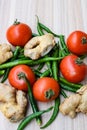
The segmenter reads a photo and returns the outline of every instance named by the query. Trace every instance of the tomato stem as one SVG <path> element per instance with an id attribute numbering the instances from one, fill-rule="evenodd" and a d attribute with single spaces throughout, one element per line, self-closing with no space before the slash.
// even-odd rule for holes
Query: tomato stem
<path id="1" fill-rule="evenodd" d="M 17 75 L 20 81 L 20 79 L 25 79 L 25 74 L 22 72 L 21 72 Z"/>
<path id="2" fill-rule="evenodd" d="M 16 19 L 13 24 L 13 25 L 17 25 L 21 23 Z"/>
<path id="3" fill-rule="evenodd" d="M 83 44 L 87 44 L 87 38 L 86 37 L 82 37 L 82 42 Z"/>
<path id="4" fill-rule="evenodd" d="M 79 57 L 78 57 L 75 62 L 75 63 L 79 65 L 83 64 L 83 60 Z"/>
<path id="5" fill-rule="evenodd" d="M 47 99 L 51 99 L 51 97 L 55 95 L 54 91 L 51 89 L 49 89 L 49 90 L 45 92 L 45 96 Z"/>

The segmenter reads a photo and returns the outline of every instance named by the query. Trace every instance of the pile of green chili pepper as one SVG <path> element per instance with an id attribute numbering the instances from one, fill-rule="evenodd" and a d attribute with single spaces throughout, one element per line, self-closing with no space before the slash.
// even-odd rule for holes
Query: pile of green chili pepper
<path id="1" fill-rule="evenodd" d="M 41 58 L 37 60 L 32 60 L 24 56 L 24 49 L 18 46 L 15 49 L 13 53 L 13 57 L 8 61 L 7 62 L 0 65 L 0 76 L 3 76 L 1 80 L 2 83 L 7 79 L 9 72 L 11 68 L 12 67 L 21 64 L 25 64 L 31 66 L 34 71 L 35 75 L 40 78 L 40 77 L 44 77 L 48 76 L 52 77 L 56 80 L 57 80 L 60 85 L 61 89 L 60 95 L 61 94 L 65 99 L 67 96 L 64 90 L 68 91 L 75 92 L 82 86 L 81 84 L 77 84 L 71 83 L 66 80 L 60 75 L 58 67 L 61 59 L 66 56 L 70 54 L 69 50 L 67 48 L 64 37 L 63 35 L 58 35 L 52 32 L 50 29 L 40 22 L 39 21 L 38 16 L 37 18 L 37 28 L 38 34 L 33 33 L 32 36 L 33 37 L 44 35 L 46 33 L 50 33 L 54 35 L 58 40 L 58 41 L 55 46 L 51 51 L 51 52 L 42 58 Z M 33 97 L 30 85 L 28 81 L 25 76 L 25 79 L 28 85 L 28 94 L 30 98 L 31 105 L 34 113 L 24 118 L 18 127 L 18 129 L 16 130 L 23 130 L 26 126 L 32 119 L 37 118 L 35 119 L 39 121 L 40 124 L 41 120 L 40 115 L 42 115 L 44 113 L 49 111 L 53 108 L 53 112 L 52 115 L 48 121 L 44 126 L 40 127 L 42 129 L 48 127 L 56 118 L 58 114 L 59 110 L 60 100 L 60 96 L 55 99 L 54 107 L 49 108 L 49 109 L 41 111 L 39 111 L 36 103 Z M 47 67 L 47 69 L 43 72 L 41 71 L 44 66 L 45 64 Z M 37 67 L 36 71 L 34 67 L 37 65 L 38 65 L 38 69 Z"/>

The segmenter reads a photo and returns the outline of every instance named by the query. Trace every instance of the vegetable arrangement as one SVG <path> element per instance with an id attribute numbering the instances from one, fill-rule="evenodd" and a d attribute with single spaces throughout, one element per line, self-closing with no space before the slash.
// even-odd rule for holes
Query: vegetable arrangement
<path id="1" fill-rule="evenodd" d="M 9 42 L 10 43 L 14 46 L 15 46 L 15 49 L 13 53 L 13 57 L 8 60 L 4 63 L 0 64 L 0 76 L 2 77 L 1 81 L 3 84 L 8 77 L 8 79 L 9 83 L 15 88 L 19 90 L 21 90 L 27 93 L 29 97 L 30 102 L 33 112 L 32 114 L 24 118 L 20 124 L 19 125 L 17 130 L 23 130 L 26 126 L 32 119 L 36 118 L 37 123 L 40 125 L 42 121 L 40 116 L 44 113 L 50 111 L 53 107 L 53 112 L 51 117 L 47 122 L 45 125 L 40 127 L 42 129 L 47 127 L 55 120 L 57 116 L 59 111 L 60 101 L 60 95 L 61 95 L 65 98 L 67 98 L 65 91 L 77 92 L 82 86 L 83 85 L 79 83 L 84 80 L 87 74 L 87 65 L 83 62 L 83 58 L 86 56 L 87 52 L 87 34 L 83 32 L 79 31 L 74 31 L 76 32 L 71 33 L 67 39 L 67 43 L 65 43 L 65 40 L 64 35 L 58 35 L 54 33 L 47 27 L 39 21 L 38 16 L 37 19 L 37 28 L 38 34 L 32 33 L 31 28 L 27 25 L 23 23 L 21 23 L 16 20 L 14 24 L 8 28 L 6 35 Z M 46 102 L 54 100 L 55 102 L 54 106 L 49 108 L 46 110 L 39 111 L 36 100 L 37 101 Z M 55 36 L 57 40 L 57 42 L 55 42 Z M 25 53 L 25 48 L 26 50 L 27 56 Z M 44 66 L 46 66 L 46 68 L 44 71 Z M 30 50 L 32 52 L 27 52 Z"/>

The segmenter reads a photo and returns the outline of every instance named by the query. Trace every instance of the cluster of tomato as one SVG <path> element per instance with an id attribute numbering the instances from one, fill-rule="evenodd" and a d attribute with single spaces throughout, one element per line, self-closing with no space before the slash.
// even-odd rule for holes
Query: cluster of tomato
<path id="1" fill-rule="evenodd" d="M 83 32 L 79 31 L 74 31 L 76 32 L 71 33 L 67 40 L 67 46 L 71 53 L 73 53 L 63 58 L 60 63 L 60 70 L 65 79 L 71 82 L 76 83 L 80 82 L 81 81 L 85 78 L 87 72 L 87 66 L 85 63 L 81 62 L 81 59 L 77 57 L 81 55 L 87 54 L 87 34 Z M 52 78 L 44 77 L 45 78 L 40 78 L 36 81 L 35 75 L 31 68 L 29 66 L 25 65 L 18 65 L 14 67 L 13 67 L 10 71 L 8 78 L 11 85 L 17 89 L 18 89 L 22 90 L 27 91 L 27 85 L 24 80 L 18 78 L 18 74 L 22 72 L 24 72 L 26 76 L 29 80 L 32 87 L 33 94 L 35 98 L 36 99 L 40 101 L 48 101 L 56 98 L 58 95 L 60 91 L 60 88 L 58 83 L 57 82 L 57 81 Z M 22 46 L 22 47 L 30 40 L 32 36 L 32 32 L 30 27 L 27 25 L 23 23 L 20 23 L 16 21 L 14 25 L 10 26 L 7 31 L 7 40 L 14 46 Z M 51 94 L 53 93 L 49 90 L 53 90 L 55 93 L 50 100 L 45 97 L 48 91 L 48 89 Z"/>
<path id="2" fill-rule="evenodd" d="M 66 42 L 67 44 L 67 46 L 69 50 L 72 54 L 67 56 L 61 61 L 60 65 L 60 69 L 64 78 L 70 82 L 74 83 L 78 83 L 84 80 L 87 74 L 87 66 L 84 62 L 83 64 L 83 58 L 86 57 L 87 53 L 87 34 L 85 32 L 79 31 L 75 31 L 71 33 L 68 37 Z"/>

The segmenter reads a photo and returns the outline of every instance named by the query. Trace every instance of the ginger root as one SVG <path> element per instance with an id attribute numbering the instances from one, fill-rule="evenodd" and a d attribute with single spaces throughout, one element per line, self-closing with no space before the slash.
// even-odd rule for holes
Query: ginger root
<path id="1" fill-rule="evenodd" d="M 17 90 L 14 88 L 6 84 L 0 83 L 0 109 L 3 114 L 12 122 L 16 122 L 22 119 L 25 115 L 26 110 L 27 102 L 26 94 L 22 91 L 21 90 Z"/>
<path id="2" fill-rule="evenodd" d="M 68 115 L 72 118 L 74 118 L 78 112 L 83 112 L 81 113 L 87 114 L 87 85 L 82 86 L 79 90 L 78 90 L 76 94 L 71 95 L 62 102 L 59 107 L 60 112 L 64 115 Z"/>
<path id="3" fill-rule="evenodd" d="M 55 46 L 55 42 L 54 37 L 52 34 L 48 33 L 42 36 L 39 36 L 35 37 L 30 40 L 29 41 L 25 46 L 24 49 L 24 54 L 25 56 L 35 60 L 36 59 L 40 58 L 40 57 L 45 55 L 50 52 L 51 49 Z"/>
<path id="4" fill-rule="evenodd" d="M 0 44 L 0 64 L 4 63 L 5 62 L 13 56 L 13 54 L 11 50 L 11 46 L 8 44 Z"/>

